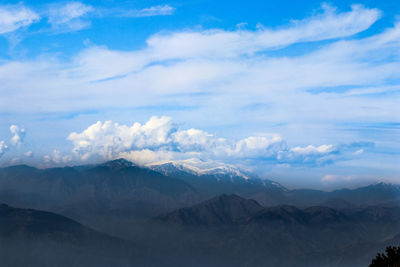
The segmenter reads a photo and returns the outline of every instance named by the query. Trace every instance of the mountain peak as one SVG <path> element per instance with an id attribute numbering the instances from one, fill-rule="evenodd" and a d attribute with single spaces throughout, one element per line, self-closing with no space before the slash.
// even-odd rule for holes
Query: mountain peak
<path id="1" fill-rule="evenodd" d="M 221 175 L 227 175 L 231 177 L 239 177 L 246 180 L 250 179 L 250 175 L 247 174 L 237 168 L 236 167 L 224 164 L 212 164 L 196 159 L 189 159 L 191 160 L 173 161 L 163 162 L 159 163 L 149 164 L 148 167 L 166 173 L 183 172 L 198 176 L 207 175 L 212 175 L 216 176 Z"/>

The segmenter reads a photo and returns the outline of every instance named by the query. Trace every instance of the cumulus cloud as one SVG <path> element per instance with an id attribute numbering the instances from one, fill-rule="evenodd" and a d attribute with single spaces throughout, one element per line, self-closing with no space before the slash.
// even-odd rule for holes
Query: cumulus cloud
<path id="1" fill-rule="evenodd" d="M 6 142 L 2 140 L 1 142 L 0 140 L 0 159 L 8 149 L 8 146 L 4 143 Z"/>
<path id="2" fill-rule="evenodd" d="M 179 130 L 172 122 L 171 118 L 163 116 L 164 117 L 152 117 L 143 125 L 137 122 L 130 126 L 117 124 L 111 121 L 101 122 L 100 121 L 90 126 L 80 133 L 72 133 L 68 136 L 68 140 L 72 141 L 74 145 L 73 152 L 78 155 L 83 159 L 87 159 L 93 156 L 100 156 L 105 159 L 111 159 L 123 155 L 128 155 L 136 161 L 143 161 L 140 156 L 149 159 L 165 160 L 175 158 L 192 157 L 196 155 L 201 157 L 204 156 L 212 158 L 221 157 L 223 158 L 228 157 L 259 156 L 266 152 L 271 150 L 274 144 L 282 141 L 280 137 L 274 136 L 270 138 L 264 137 L 251 137 L 234 143 L 223 138 L 218 138 L 213 135 L 198 129 Z"/>
<path id="3" fill-rule="evenodd" d="M 290 150 L 296 154 L 305 155 L 307 155 L 324 154 L 332 152 L 334 149 L 333 145 L 322 145 L 317 147 L 310 145 L 306 147 L 295 147 Z"/>
<path id="4" fill-rule="evenodd" d="M 72 156 L 70 155 L 62 155 L 61 152 L 56 149 L 54 149 L 52 155 L 46 155 L 43 157 L 45 165 L 63 165 L 67 164 L 72 160 Z"/>
<path id="5" fill-rule="evenodd" d="M 125 152 L 129 150 L 135 150 L 149 148 L 160 148 L 171 145 L 171 132 L 174 131 L 174 127 L 171 122 L 170 118 L 164 117 L 158 118 L 153 116 L 148 122 L 143 125 L 137 122 L 130 126 L 124 125 L 120 125 L 111 121 L 101 122 L 100 121 L 90 126 L 81 133 L 72 133 L 68 136 L 68 140 L 72 141 L 74 145 L 73 153 L 80 155 L 84 159 L 88 158 L 93 154 L 100 154 L 103 158 L 108 159 L 115 157 L 118 153 Z"/>
<path id="6" fill-rule="evenodd" d="M 11 140 L 11 144 L 15 146 L 21 146 L 23 143 L 25 136 L 26 132 L 24 128 L 22 128 L 17 125 L 11 125 L 10 128 L 9 128 L 12 135 Z"/>
<path id="7" fill-rule="evenodd" d="M 141 165 L 146 165 L 148 164 L 168 161 L 175 161 L 180 159 L 176 156 L 180 156 L 176 152 L 170 151 L 161 150 L 155 151 L 147 149 L 144 149 L 140 150 L 134 150 L 120 153 L 118 156 L 124 158 L 133 162 L 136 164 Z"/>
<path id="8" fill-rule="evenodd" d="M 220 138 L 199 129 L 180 130 L 177 126 L 173 124 L 171 118 L 163 116 L 164 117 L 152 117 L 143 125 L 137 122 L 130 125 L 122 125 L 109 121 L 95 123 L 80 133 L 73 132 L 67 138 L 74 144 L 73 153 L 82 160 L 95 159 L 104 159 L 108 160 L 120 157 L 126 158 L 143 165 L 162 161 L 185 160 L 196 158 L 206 161 L 221 161 L 227 163 L 233 163 L 244 160 L 265 161 L 272 163 L 284 163 L 297 164 L 310 163 L 315 164 L 326 163 L 327 159 L 340 161 L 341 157 L 334 157 L 334 154 L 342 154 L 355 147 L 359 148 L 361 144 L 353 145 L 328 145 L 287 148 L 286 142 L 279 135 L 275 134 L 248 137 L 237 141 Z"/>
<path id="9" fill-rule="evenodd" d="M 68 2 L 61 5 L 59 4 L 51 6 L 48 11 L 48 22 L 52 25 L 53 29 L 60 31 L 76 31 L 85 28 L 90 25 L 90 22 L 81 19 L 90 12 L 94 11 L 94 8 L 88 5 L 86 5 L 80 2 Z"/>
<path id="10" fill-rule="evenodd" d="M 12 32 L 22 27 L 28 26 L 40 20 L 40 16 L 30 9 L 21 4 L 19 5 L 12 5 L 0 6 L 0 34 Z"/>
<path id="11" fill-rule="evenodd" d="M 239 141 L 235 145 L 234 151 L 233 155 L 240 157 L 253 157 L 258 158 L 256 157 L 269 158 L 276 158 L 277 153 L 281 151 L 286 151 L 286 145 L 281 136 L 277 135 L 271 135 L 267 137 L 265 136 L 252 136 Z"/>
<path id="12" fill-rule="evenodd" d="M 302 163 L 300 164 L 322 165 L 332 163 L 338 160 L 353 158 L 361 154 L 359 150 L 363 151 L 364 150 L 359 148 L 367 149 L 373 147 L 375 143 L 369 142 L 354 142 L 347 144 L 326 144 L 318 146 L 310 145 L 304 147 L 298 146 L 291 148 L 285 153 L 279 153 L 278 157 L 280 161 L 295 164 Z"/>
<path id="13" fill-rule="evenodd" d="M 218 142 L 213 135 L 198 129 L 191 129 L 184 131 L 178 131 L 173 134 L 173 138 L 176 144 L 176 148 L 181 151 L 203 151 L 210 147 L 214 146 L 215 142 Z M 223 142 L 222 138 L 219 142 Z"/>

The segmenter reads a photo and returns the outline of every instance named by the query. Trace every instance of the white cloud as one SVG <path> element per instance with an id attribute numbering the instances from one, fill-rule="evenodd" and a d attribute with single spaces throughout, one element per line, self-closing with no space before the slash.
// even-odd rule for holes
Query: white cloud
<path id="1" fill-rule="evenodd" d="M 2 140 L 1 142 L 0 140 L 0 159 L 8 149 L 8 146 L 4 143 L 6 142 Z"/>
<path id="2" fill-rule="evenodd" d="M 56 165 L 63 165 L 67 164 L 72 161 L 72 156 L 70 155 L 63 155 L 56 149 L 54 149 L 52 155 L 46 155 L 43 157 L 45 165 L 47 166 Z"/>
<path id="3" fill-rule="evenodd" d="M 17 125 L 11 125 L 10 128 L 9 128 L 12 135 L 11 140 L 11 144 L 15 146 L 21 146 L 23 143 L 26 133 L 25 129 L 20 127 Z"/>
<path id="4" fill-rule="evenodd" d="M 321 179 L 322 182 L 332 182 L 337 180 L 338 178 L 338 176 L 336 175 L 326 174 L 328 175 L 323 176 Z"/>
<path id="5" fill-rule="evenodd" d="M 67 64 L 44 59 L 32 62 L 8 62 L 0 66 L 0 82 L 8 88 L 3 99 L 7 98 L 13 101 L 2 101 L 2 109 L 6 111 L 28 111 L 40 109 L 44 111 L 54 111 L 84 109 L 88 106 L 99 108 L 107 106 L 129 107 L 154 103 L 155 96 L 186 92 L 211 91 L 221 96 L 207 101 L 224 101 L 224 103 L 207 102 L 202 104 L 210 107 L 223 105 L 229 114 L 240 105 L 250 104 L 253 100 L 279 103 L 291 118 L 304 114 L 306 110 L 300 110 L 292 103 L 310 98 L 309 94 L 299 94 L 305 89 L 330 86 L 375 84 L 400 74 L 395 63 L 388 64 L 383 61 L 373 65 L 365 64 L 373 53 L 392 58 L 398 49 L 395 42 L 399 40 L 400 27 L 361 41 L 353 40 L 338 42 L 333 45 L 326 45 L 316 51 L 295 57 L 267 57 L 256 52 L 283 47 L 294 43 L 349 36 L 370 26 L 379 16 L 378 10 L 354 6 L 352 11 L 341 13 L 328 12 L 294 23 L 286 28 L 274 30 L 246 31 L 241 30 L 233 31 L 216 30 L 202 31 L 188 31 L 154 35 L 148 39 L 146 48 L 129 52 L 115 51 L 102 47 L 91 47 L 81 52 L 72 62 Z M 365 99 L 358 105 L 354 105 L 354 99 L 339 99 L 324 95 L 312 96 L 315 108 L 333 109 L 340 105 L 350 109 L 374 104 Z M 286 91 L 297 92 L 282 101 L 280 96 Z M 334 29 L 327 31 L 314 30 L 317 26 Z M 312 112 L 306 116 L 316 116 L 325 112 Z M 21 105 L 29 99 L 30 105 Z M 358 113 L 350 111 L 345 116 Z M 93 98 L 82 97 L 91 94 Z"/>
<path id="6" fill-rule="evenodd" d="M 288 162 L 294 164 L 300 164 L 323 165 L 333 163 L 338 160 L 353 159 L 361 155 L 360 150 L 364 151 L 364 149 L 370 148 L 374 146 L 374 143 L 370 142 L 351 142 L 353 143 L 341 144 L 326 144 L 318 146 L 310 145 L 304 147 L 298 146 L 291 148 L 284 152 L 280 152 L 278 156 L 279 160 L 283 162 Z"/>
<path id="7" fill-rule="evenodd" d="M 354 151 L 354 155 L 360 155 L 365 152 L 364 151 L 363 149 L 361 149 L 357 150 L 355 153 Z"/>
<path id="8" fill-rule="evenodd" d="M 158 6 L 154 6 L 137 10 L 127 10 L 120 12 L 119 16 L 130 17 L 145 17 L 158 16 L 171 15 L 175 12 L 175 8 L 168 5 L 156 5 Z"/>
<path id="9" fill-rule="evenodd" d="M 27 151 L 25 154 L 25 156 L 29 158 L 33 157 L 33 151 Z"/>
<path id="10" fill-rule="evenodd" d="M 95 123 L 80 133 L 72 133 L 67 137 L 74 145 L 73 154 L 83 160 L 97 159 L 108 160 L 123 157 L 143 165 L 163 161 L 178 161 L 199 158 L 206 162 L 219 161 L 229 164 L 249 159 L 260 162 L 264 161 L 271 164 L 282 163 L 299 164 L 304 163 L 315 164 L 326 163 L 326 157 L 333 161 L 342 159 L 338 157 L 334 157 L 333 153 L 344 153 L 352 147 L 360 148 L 361 144 L 353 145 L 328 145 L 287 148 L 286 143 L 281 136 L 275 134 L 249 137 L 238 141 L 220 138 L 198 129 L 179 130 L 168 117 L 151 117 L 144 125 L 136 122 L 129 126 L 108 121 Z"/>
<path id="11" fill-rule="evenodd" d="M 303 42 L 310 42 L 350 36 L 367 29 L 380 17 L 380 12 L 376 9 L 368 9 L 358 5 L 353 5 L 351 11 L 343 13 L 336 13 L 330 9 L 326 9 L 323 13 L 316 16 L 299 21 L 294 22 L 286 28 L 275 30 L 265 28 L 258 31 L 239 30 L 235 31 L 209 30 L 200 32 L 194 31 L 186 31 L 168 35 L 162 34 L 156 35 L 147 40 L 148 47 L 161 57 L 193 58 L 198 57 L 207 57 L 216 58 L 227 57 L 229 58 L 244 55 L 252 55 L 257 52 L 284 47 L 294 43 Z"/>
<path id="12" fill-rule="evenodd" d="M 286 150 L 286 144 L 279 135 L 272 135 L 268 137 L 264 136 L 252 136 L 242 140 L 238 141 L 235 146 L 234 151 L 235 154 L 240 157 L 263 157 L 276 158 L 278 152 Z"/>
<path id="13" fill-rule="evenodd" d="M 94 11 L 93 7 L 84 4 L 80 2 L 68 2 L 61 5 L 59 4 L 53 5 L 49 8 L 48 15 L 48 22 L 52 25 L 53 29 L 60 31 L 76 31 L 85 28 L 91 24 L 88 21 L 82 20 L 82 17 L 93 11 Z"/>
<path id="14" fill-rule="evenodd" d="M 306 147 L 295 147 L 291 149 L 292 152 L 296 154 L 306 155 L 319 154 L 324 154 L 331 153 L 335 149 L 333 145 L 322 145 L 317 147 L 310 145 Z"/>
<path id="15" fill-rule="evenodd" d="M 207 133 L 201 130 L 191 128 L 191 129 L 184 131 L 180 131 L 173 133 L 173 137 L 177 144 L 177 149 L 181 151 L 201 151 L 206 150 L 206 149 L 211 147 L 215 141 L 213 135 Z"/>
<path id="16" fill-rule="evenodd" d="M 21 5 L 10 6 L 12 5 L 0 6 L 0 34 L 12 32 L 22 27 L 28 26 L 35 22 L 39 21 L 40 18 L 38 14 L 26 7 L 20 4 Z"/>
<path id="17" fill-rule="evenodd" d="M 127 152 L 123 152 L 118 155 L 118 157 L 121 157 L 131 161 L 139 165 L 144 165 L 154 163 L 167 161 L 171 161 L 176 159 L 174 156 L 175 153 L 171 151 L 155 151 L 147 149 L 142 149 L 144 150 L 135 150 Z"/>
<path id="18" fill-rule="evenodd" d="M 120 153 L 135 149 L 157 148 L 171 144 L 171 133 L 174 129 L 170 119 L 166 117 L 156 118 L 158 117 L 152 117 L 148 122 L 143 125 L 137 122 L 130 126 L 124 125 L 120 125 L 111 121 L 107 121 L 103 123 L 99 121 L 97 123 L 90 126 L 81 133 L 71 133 L 67 139 L 72 141 L 74 145 L 74 153 L 80 155 L 84 160 L 95 154 L 99 154 L 106 159 L 110 159 Z"/>
<path id="19" fill-rule="evenodd" d="M 360 177 L 356 175 L 340 175 L 326 174 L 328 175 L 324 175 L 321 179 L 321 182 L 328 184 L 339 183 L 348 183 L 356 180 L 360 180 L 362 181 L 361 177 Z"/>
<path id="20" fill-rule="evenodd" d="M 246 22 L 242 22 L 237 24 L 236 25 L 237 28 L 242 29 L 246 27 L 247 25 L 248 27 L 248 23 Z"/>

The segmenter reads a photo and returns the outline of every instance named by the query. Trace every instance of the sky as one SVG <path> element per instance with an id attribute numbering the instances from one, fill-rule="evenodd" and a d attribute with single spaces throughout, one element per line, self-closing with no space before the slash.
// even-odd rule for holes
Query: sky
<path id="1" fill-rule="evenodd" d="M 264 178 L 275 180 L 290 188 L 306 187 L 327 189 L 357 186 L 380 181 L 400 183 L 400 1 L 211 1 L 206 0 L 166 1 L 6 1 L 0 0 L 0 166 L 20 164 L 49 167 L 94 163 L 123 157 L 141 165 L 172 161 L 208 168 L 223 165 L 235 166 Z"/>

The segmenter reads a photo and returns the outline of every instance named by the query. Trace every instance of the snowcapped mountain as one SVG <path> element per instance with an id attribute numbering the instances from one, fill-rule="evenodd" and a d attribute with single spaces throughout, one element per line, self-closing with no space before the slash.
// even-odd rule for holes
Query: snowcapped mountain
<path id="1" fill-rule="evenodd" d="M 194 160 L 190 161 L 171 161 L 152 164 L 146 165 L 151 169 L 159 171 L 166 175 L 171 175 L 176 174 L 182 172 L 197 176 L 206 175 L 217 175 L 215 176 L 221 175 L 228 176 L 232 178 L 235 177 L 239 177 L 246 180 L 248 180 L 252 177 L 248 174 L 246 174 L 238 169 L 232 166 L 226 165 L 212 166 L 214 167 L 208 166 L 204 166 L 199 167 L 194 165 Z M 197 161 L 197 163 L 201 161 Z"/>
<path id="2" fill-rule="evenodd" d="M 241 170 L 235 166 L 223 164 L 204 162 L 197 159 L 189 159 L 191 160 L 174 161 L 164 162 L 146 165 L 148 168 L 161 173 L 167 176 L 173 176 L 181 178 L 184 177 L 189 178 L 191 175 L 193 179 L 203 179 L 203 181 L 212 181 L 221 184 L 251 185 L 264 187 L 270 189 L 274 189 L 282 191 L 286 191 L 287 189 L 278 183 L 270 180 L 262 179 L 251 173 Z"/>

